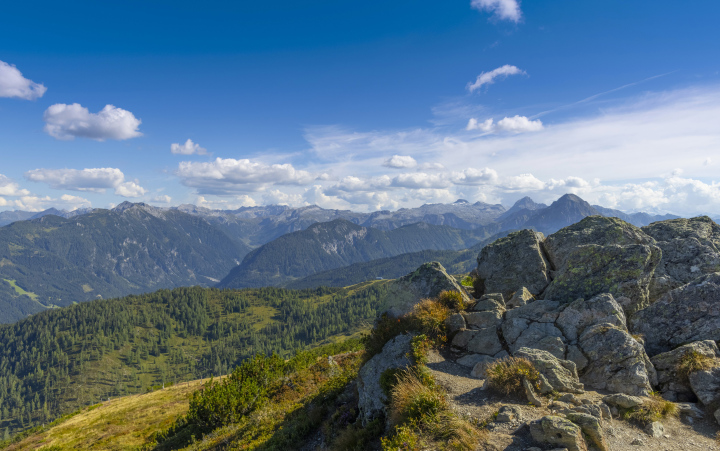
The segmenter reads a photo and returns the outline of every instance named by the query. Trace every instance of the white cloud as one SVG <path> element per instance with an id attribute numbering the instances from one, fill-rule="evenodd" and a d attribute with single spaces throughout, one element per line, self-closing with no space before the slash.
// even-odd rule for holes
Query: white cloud
<path id="1" fill-rule="evenodd" d="M 135 198 L 142 197 L 147 192 L 144 188 L 140 186 L 137 180 L 133 181 L 127 182 L 121 184 L 115 187 L 115 194 L 121 196 L 129 198 Z"/>
<path id="2" fill-rule="evenodd" d="M 414 189 L 427 188 L 437 189 L 444 188 L 451 186 L 450 182 L 444 174 L 431 174 L 419 172 L 417 173 L 406 173 L 398 175 L 392 179 L 392 186 L 397 187 Z"/>
<path id="3" fill-rule="evenodd" d="M 141 136 L 138 128 L 142 121 L 135 117 L 131 112 L 108 104 L 98 113 L 90 113 L 88 109 L 74 102 L 74 104 L 54 104 L 47 109 L 44 114 L 44 120 L 46 124 L 44 129 L 49 135 L 62 140 L 71 140 L 76 137 L 87 138 L 100 141 L 108 139 L 123 140 Z"/>
<path id="4" fill-rule="evenodd" d="M 469 168 L 453 174 L 453 180 L 455 184 L 462 185 L 491 185 L 496 183 L 498 179 L 498 172 L 489 168 L 485 168 L 480 170 L 473 168 Z"/>
<path id="5" fill-rule="evenodd" d="M 13 65 L 0 61 L 0 97 L 18 98 L 28 100 L 33 100 L 43 96 L 47 89 L 43 84 L 39 84 L 23 77 L 22 73 Z"/>
<path id="6" fill-rule="evenodd" d="M 384 161 L 383 166 L 393 168 L 412 168 L 417 166 L 417 161 L 411 156 L 392 155 L 392 157 Z"/>
<path id="7" fill-rule="evenodd" d="M 17 183 L 12 181 L 11 179 L 1 174 L 0 175 L 0 195 L 5 196 L 13 197 L 26 196 L 31 193 L 25 189 L 21 189 Z"/>
<path id="8" fill-rule="evenodd" d="M 517 176 L 508 177 L 502 181 L 501 186 L 504 189 L 510 191 L 531 191 L 540 190 L 545 187 L 545 183 L 544 183 L 532 174 L 528 173 L 524 173 Z"/>
<path id="9" fill-rule="evenodd" d="M 540 119 L 532 120 L 524 116 L 516 116 L 512 117 L 506 117 L 495 123 L 492 118 L 481 122 L 474 118 L 470 119 L 466 127 L 467 131 L 480 130 L 486 133 L 506 132 L 513 133 L 517 133 L 534 132 L 542 130 L 544 127 Z"/>
<path id="10" fill-rule="evenodd" d="M 506 20 L 517 23 L 521 21 L 522 15 L 518 0 L 471 0 L 471 7 L 481 11 L 491 12 L 495 18 L 499 20 Z"/>
<path id="11" fill-rule="evenodd" d="M 125 197 L 141 197 L 147 191 L 139 185 L 137 180 L 128 182 L 125 181 L 125 176 L 121 170 L 116 168 L 88 168 L 80 170 L 76 169 L 47 169 L 41 168 L 25 172 L 25 177 L 30 181 L 47 183 L 52 189 L 61 189 L 100 193 L 105 193 L 107 189 L 115 189 L 115 194 Z"/>
<path id="12" fill-rule="evenodd" d="M 283 191 L 277 190 L 272 190 L 263 194 L 263 200 L 264 204 L 269 205 L 282 205 L 297 206 L 303 204 L 303 196 L 300 194 L 288 193 Z"/>
<path id="13" fill-rule="evenodd" d="M 151 199 L 152 202 L 168 204 L 171 203 L 172 199 L 169 195 L 158 195 Z"/>
<path id="14" fill-rule="evenodd" d="M 215 199 L 208 199 L 203 196 L 198 196 L 195 202 L 195 205 L 211 209 L 228 210 L 234 210 L 243 207 L 253 207 L 258 205 L 256 201 L 251 197 L 247 195 L 238 195 L 231 198 Z"/>
<path id="15" fill-rule="evenodd" d="M 180 177 L 182 184 L 190 187 L 197 188 L 199 194 L 230 194 L 239 192 L 256 191 L 272 185 L 306 185 L 311 183 L 316 179 L 313 175 L 306 171 L 296 169 L 290 164 L 267 164 L 247 159 L 226 159 L 218 158 L 210 162 L 180 162 L 176 175 Z"/>
<path id="16" fill-rule="evenodd" d="M 180 144 L 176 143 L 171 144 L 171 153 L 175 154 L 184 155 L 193 155 L 191 154 L 203 155 L 207 154 L 207 149 L 201 147 L 199 144 L 195 143 L 189 138 L 184 144 Z"/>
<path id="17" fill-rule="evenodd" d="M 492 118 L 486 120 L 482 122 L 478 122 L 478 120 L 474 118 L 470 118 L 465 130 L 469 131 L 476 130 L 480 130 L 484 132 L 490 132 L 494 130 L 494 122 Z"/>
<path id="18" fill-rule="evenodd" d="M 533 132 L 543 130 L 543 123 L 539 120 L 530 120 L 526 117 L 517 115 L 511 118 L 507 117 L 497 122 L 496 130 L 516 133 Z"/>
<path id="19" fill-rule="evenodd" d="M 469 83 L 467 84 L 467 88 L 471 93 L 481 88 L 482 86 L 492 84 L 499 78 L 505 78 L 510 75 L 525 74 L 525 72 L 517 67 L 512 65 L 505 65 L 488 72 L 482 72 L 477 78 L 475 82 Z"/>

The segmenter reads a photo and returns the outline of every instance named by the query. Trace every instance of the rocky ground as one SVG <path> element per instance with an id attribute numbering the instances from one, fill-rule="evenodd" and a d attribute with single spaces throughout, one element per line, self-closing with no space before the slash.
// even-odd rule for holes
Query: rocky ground
<path id="1" fill-rule="evenodd" d="M 557 410 L 550 407 L 550 403 L 542 407 L 531 406 L 526 399 L 509 397 L 486 389 L 484 379 L 473 378 L 470 374 L 471 370 L 450 360 L 451 356 L 444 356 L 434 350 L 430 355 L 428 366 L 436 380 L 446 391 L 454 409 L 457 413 L 474 419 L 479 422 L 492 419 L 487 426 L 489 433 L 487 443 L 478 450 L 524 451 L 538 445 L 530 433 L 528 424 L 545 416 L 556 414 Z M 683 414 L 676 418 L 670 418 L 663 421 L 664 433 L 658 438 L 651 437 L 638 425 L 618 418 L 608 419 L 602 422 L 602 427 L 609 449 L 621 451 L 625 450 L 640 451 L 720 450 L 720 443 L 715 440 L 715 434 L 720 430 L 712 414 L 704 414 L 703 418 L 696 419 Z M 610 392 L 600 392 L 591 390 L 577 396 L 581 401 L 599 403 Z M 493 419 L 495 412 L 501 413 Z"/>

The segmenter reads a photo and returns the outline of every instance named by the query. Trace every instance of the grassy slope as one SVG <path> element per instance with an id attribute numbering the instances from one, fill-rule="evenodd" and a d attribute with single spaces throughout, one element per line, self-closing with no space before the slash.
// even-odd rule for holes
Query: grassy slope
<path id="1" fill-rule="evenodd" d="M 13 451 L 48 448 L 55 450 L 85 449 L 122 450 L 142 446 L 150 435 L 156 431 L 168 427 L 180 416 L 187 412 L 189 395 L 208 380 L 202 379 L 176 385 L 149 393 L 122 397 L 114 399 L 86 408 L 80 413 L 65 420 L 45 431 L 31 435 L 19 442 L 11 445 L 5 449 Z"/>
<path id="2" fill-rule="evenodd" d="M 9 426 L 11 432 L 19 431 L 108 398 L 144 392 L 150 387 L 226 373 L 245 358 L 258 352 L 291 351 L 296 347 L 313 346 L 356 335 L 369 325 L 376 313 L 372 300 L 365 301 L 365 294 L 387 282 L 378 281 L 341 289 L 326 290 L 323 295 L 279 289 L 257 290 L 180 289 L 153 294 L 79 304 L 68 308 L 46 311 L 11 326 L 0 327 L 4 348 L 0 354 L 0 395 L 5 410 L 0 423 L 0 432 Z M 189 331 L 171 312 L 177 309 L 177 299 L 194 292 L 207 293 L 207 298 L 184 312 L 189 319 L 205 315 L 206 323 L 201 330 Z M 331 315 L 348 315 L 353 308 L 354 316 L 347 328 L 342 325 L 345 320 L 333 321 Z M 316 327 L 318 334 L 313 336 L 305 334 L 301 321 Z M 360 311 L 346 302 L 352 296 L 360 297 Z M 231 309 L 231 302 L 240 298 L 248 304 L 240 309 Z M 39 349 L 34 357 L 21 349 Z M 46 398 L 49 414 L 43 413 L 43 403 Z M 21 422 L 18 417 L 21 407 L 26 412 Z M 119 323 L 123 324 L 113 330 L 107 327 Z M 324 306 L 325 313 L 312 313 Z M 291 321 L 288 312 L 295 312 Z"/>

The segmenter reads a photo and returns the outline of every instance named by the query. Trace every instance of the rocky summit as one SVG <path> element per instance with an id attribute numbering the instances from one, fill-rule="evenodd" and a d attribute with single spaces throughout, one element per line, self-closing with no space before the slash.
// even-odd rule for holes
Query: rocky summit
<path id="1" fill-rule="evenodd" d="M 468 415 L 493 414 L 481 422 L 489 434 L 477 449 L 534 450 L 717 449 L 714 439 L 720 419 L 720 269 L 720 227 L 708 217 L 660 221 L 640 228 L 619 219 L 595 215 L 547 236 L 532 230 L 517 231 L 484 247 L 477 257 L 478 268 L 471 273 L 472 285 L 458 286 L 438 263 L 427 264 L 396 282 L 396 290 L 383 309 L 400 323 L 405 317 L 427 322 L 431 301 L 441 305 L 446 292 L 456 290 L 458 302 L 447 308 L 440 345 L 427 356 L 429 374 L 444 387 L 454 409 Z M 416 341 L 431 332 L 421 327 L 415 331 L 406 330 L 391 339 L 360 371 L 358 382 L 361 414 L 364 422 L 390 416 L 388 394 L 379 388 L 382 372 L 412 367 Z M 513 374 L 520 375 L 515 390 L 502 390 L 501 381 Z"/>

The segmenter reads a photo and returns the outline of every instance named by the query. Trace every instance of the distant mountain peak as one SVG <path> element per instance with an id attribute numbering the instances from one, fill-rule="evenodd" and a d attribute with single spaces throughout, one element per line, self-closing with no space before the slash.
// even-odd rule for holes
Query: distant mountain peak
<path id="1" fill-rule="evenodd" d="M 470 202 L 464 199 L 459 199 L 455 201 L 454 204 L 470 204 Z"/>

